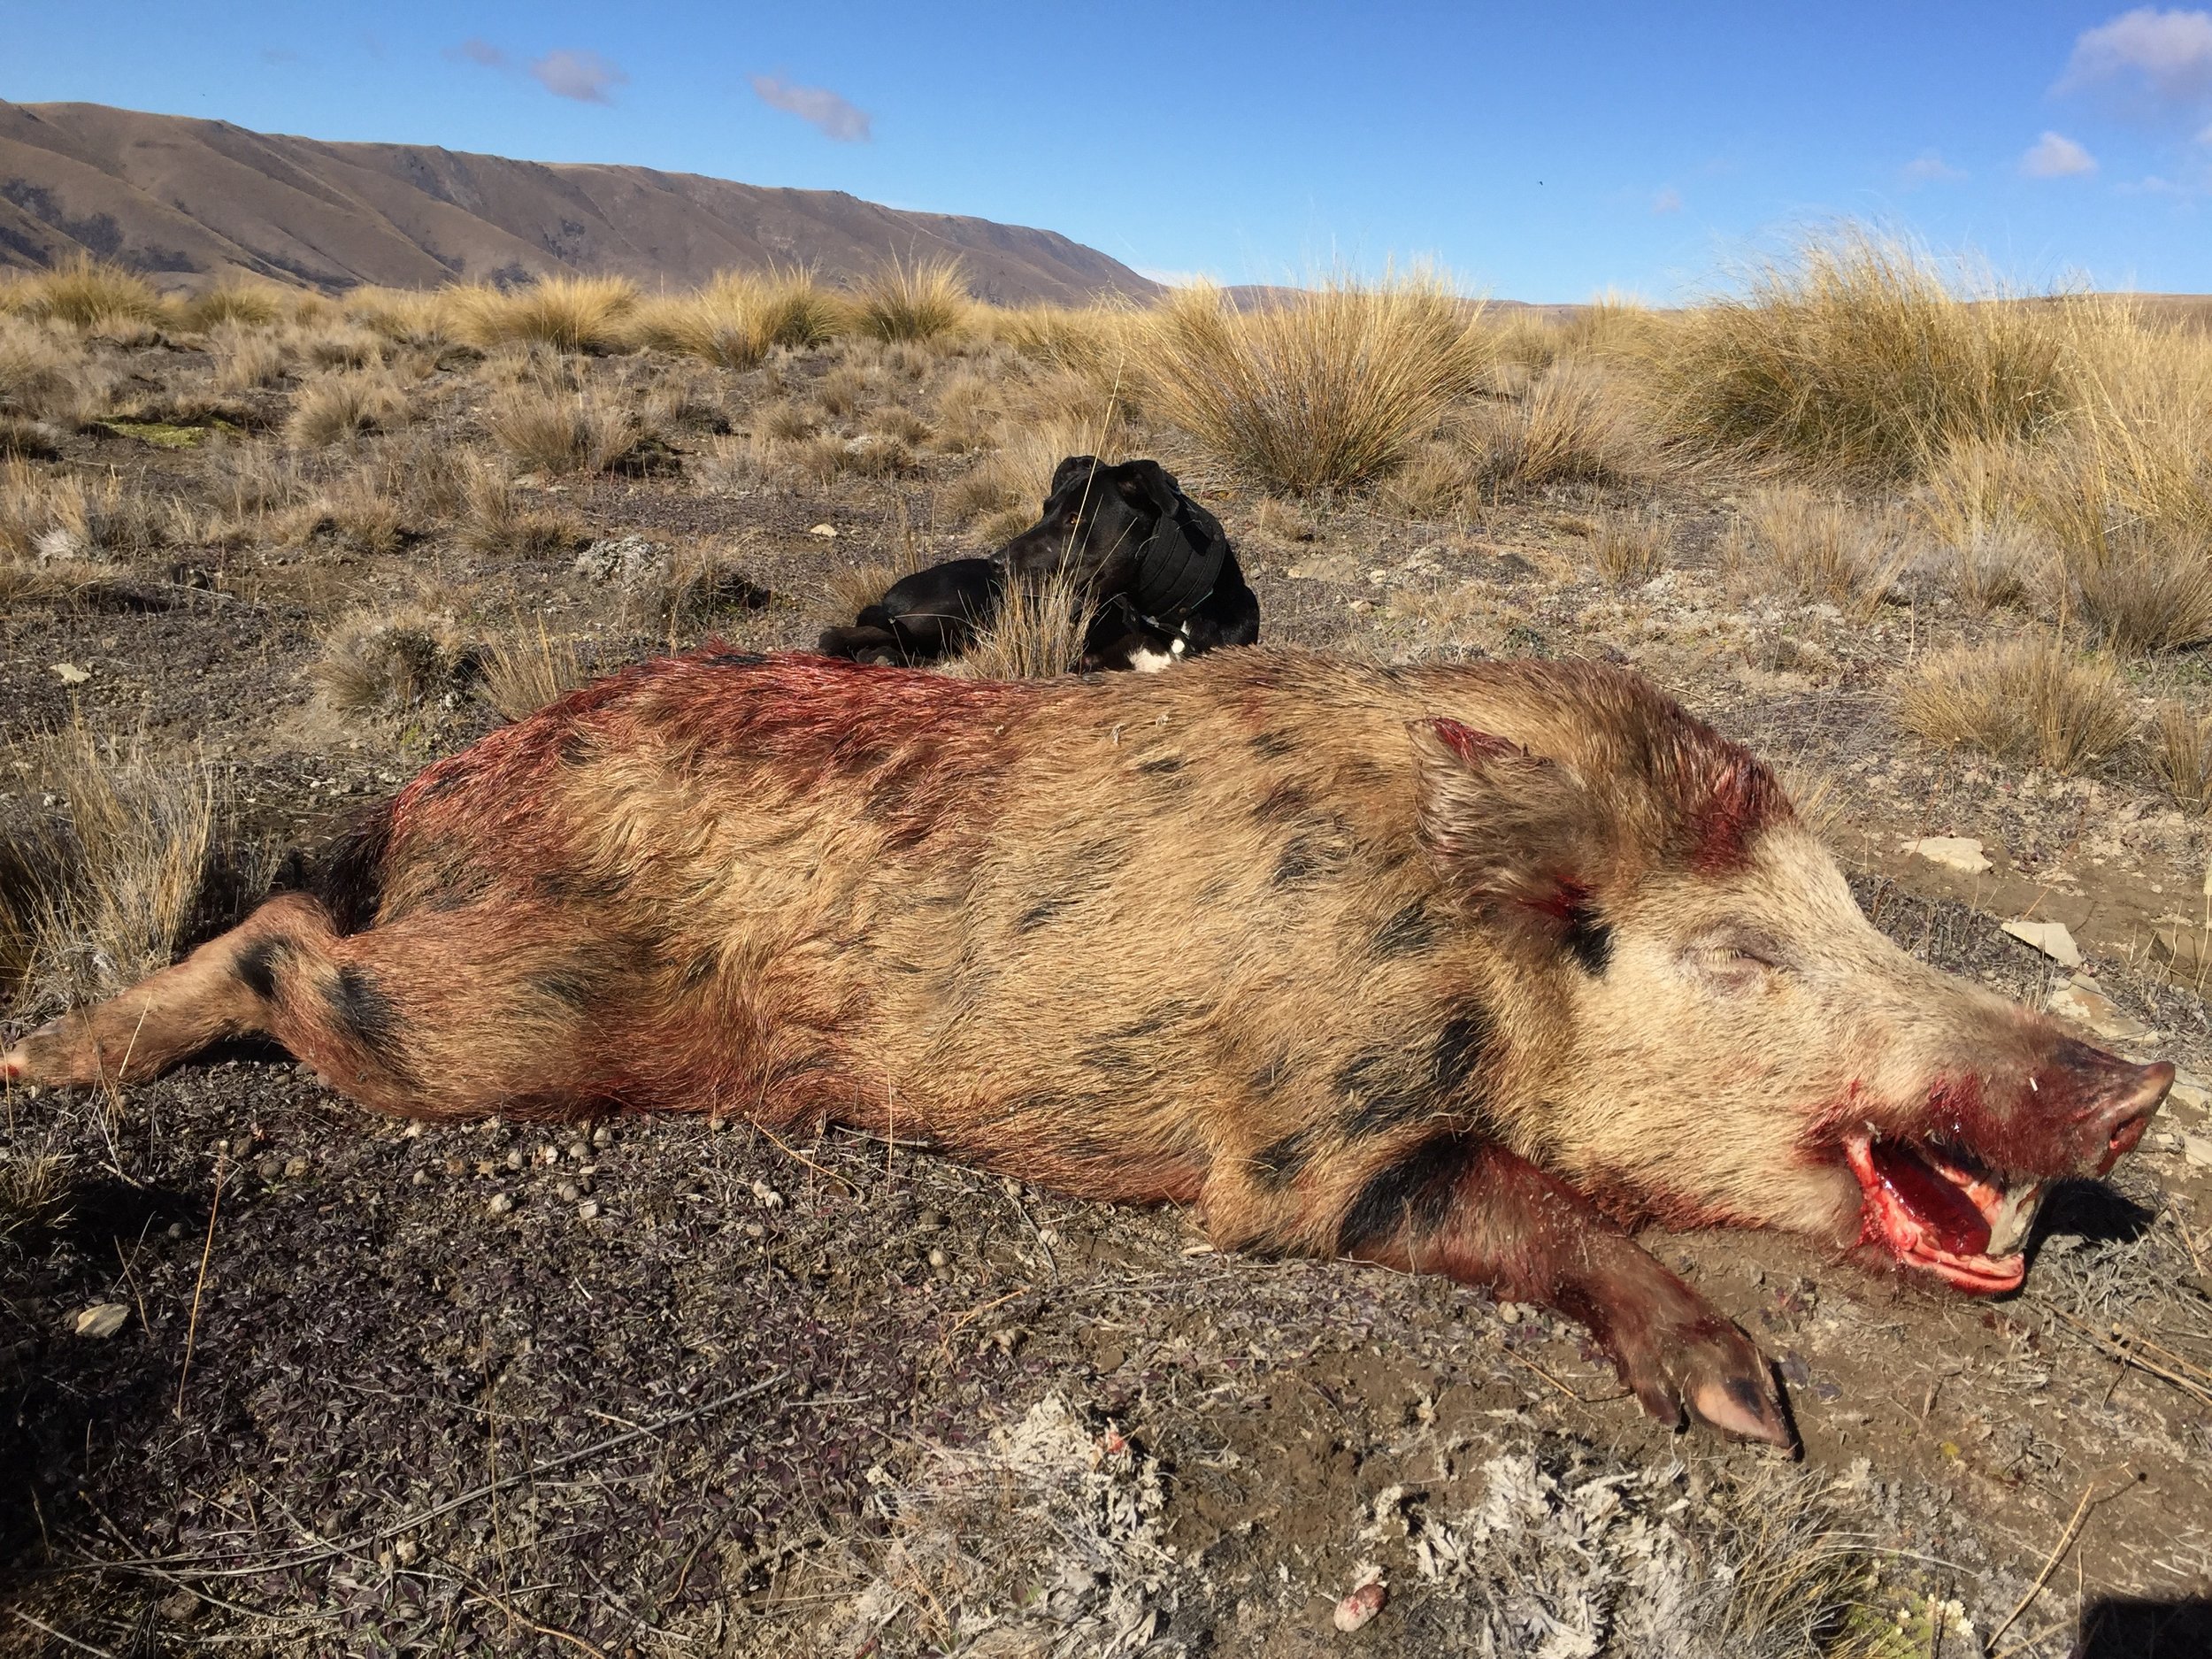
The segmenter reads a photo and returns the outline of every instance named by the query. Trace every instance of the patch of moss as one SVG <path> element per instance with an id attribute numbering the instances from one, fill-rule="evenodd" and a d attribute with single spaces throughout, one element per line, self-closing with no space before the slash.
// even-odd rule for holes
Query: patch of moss
<path id="1" fill-rule="evenodd" d="M 167 422 L 115 419 L 100 423 L 104 430 L 164 449 L 178 449 L 194 447 L 213 433 L 234 435 L 240 429 L 228 421 L 214 418 L 203 424 L 182 424 Z"/>

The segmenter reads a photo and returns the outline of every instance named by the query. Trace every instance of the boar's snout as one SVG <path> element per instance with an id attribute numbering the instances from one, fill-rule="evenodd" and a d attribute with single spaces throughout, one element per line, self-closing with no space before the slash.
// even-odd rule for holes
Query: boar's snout
<path id="1" fill-rule="evenodd" d="M 2170 1087 L 2177 1071 L 2170 1062 L 2139 1065 L 2069 1038 L 2059 1042 L 2050 1062 L 2031 1076 L 2031 1087 L 2036 1094 L 2053 1093 L 2064 1121 L 2062 1131 L 2078 1148 L 2073 1159 L 2078 1168 L 2102 1176 L 2118 1158 L 2136 1148 Z"/>
<path id="2" fill-rule="evenodd" d="M 1862 1243 L 1886 1247 L 1901 1263 L 1933 1273 L 1958 1289 L 1986 1294 L 2016 1288 L 2024 1274 L 2024 1249 L 2044 1197 L 2055 1180 L 2102 1174 L 2139 1143 L 2176 1077 L 2171 1064 L 2137 1064 L 2068 1037 L 2054 1035 L 2035 1064 L 2012 1071 L 2010 1084 L 1987 1075 L 1936 1087 L 1917 1125 L 1892 1125 L 1879 1133 L 1870 1125 L 1845 1137 L 1844 1156 L 1863 1194 Z"/>

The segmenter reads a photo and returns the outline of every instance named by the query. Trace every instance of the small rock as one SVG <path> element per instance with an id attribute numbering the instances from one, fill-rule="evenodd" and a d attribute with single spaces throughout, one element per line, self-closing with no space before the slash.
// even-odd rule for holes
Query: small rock
<path id="1" fill-rule="evenodd" d="M 417 1187 L 426 1187 L 431 1184 L 432 1178 L 427 1171 L 423 1169 L 416 1169 L 411 1179 L 411 1184 Z"/>
<path id="2" fill-rule="evenodd" d="M 2184 1071 L 2177 1075 L 2169 1093 L 2168 1102 L 2170 1116 L 2177 1110 L 2202 1118 L 2212 1107 L 2212 1092 L 2204 1080 Z"/>
<path id="3" fill-rule="evenodd" d="M 274 1182 L 282 1177 L 286 1166 L 283 1159 L 272 1153 L 258 1160 L 256 1165 L 256 1171 L 264 1181 Z"/>
<path id="4" fill-rule="evenodd" d="M 1293 579 L 1347 582 L 1359 580 L 1360 575 L 1356 560 L 1349 553 L 1337 553 L 1309 559 L 1286 568 L 1286 574 Z"/>
<path id="5" fill-rule="evenodd" d="M 1333 1616 L 1333 1627 L 1341 1633 L 1352 1633 L 1364 1627 L 1382 1610 L 1386 1600 L 1386 1588 L 1379 1576 L 1359 1586 L 1337 1602 Z"/>
<path id="6" fill-rule="evenodd" d="M 296 1156 L 285 1163 L 282 1169 L 283 1179 L 297 1180 L 309 1173 L 311 1165 L 307 1158 Z"/>
<path id="7" fill-rule="evenodd" d="M 757 1179 L 751 1183 L 751 1192 L 757 1202 L 764 1208 L 772 1210 L 780 1209 L 785 1202 L 782 1196 L 764 1181 Z"/>
<path id="8" fill-rule="evenodd" d="M 127 1305 L 116 1302 L 102 1302 L 88 1307 L 78 1314 L 73 1324 L 76 1335 L 103 1340 L 111 1337 L 122 1329 L 130 1316 Z"/>
<path id="9" fill-rule="evenodd" d="M 927 1257 L 928 1264 L 934 1269 L 944 1269 L 949 1263 L 949 1258 L 945 1251 L 940 1248 L 933 1248 L 928 1253 Z"/>
<path id="10" fill-rule="evenodd" d="M 594 1130 L 591 1138 L 591 1144 L 595 1147 L 603 1148 L 611 1146 L 613 1141 L 612 1132 L 607 1127 L 603 1125 Z"/>
<path id="11" fill-rule="evenodd" d="M 671 565 L 672 553 L 667 546 L 634 534 L 594 541 L 574 560 L 573 570 L 595 586 L 617 585 L 626 589 L 641 586 L 650 579 L 664 574 Z"/>
<path id="12" fill-rule="evenodd" d="M 50 672 L 65 685 L 73 686 L 84 684 L 90 677 L 88 671 L 72 663 L 61 662 L 51 665 Z"/>
<path id="13" fill-rule="evenodd" d="M 589 1149 L 584 1141 L 579 1140 L 568 1146 L 566 1156 L 571 1161 L 581 1163 L 588 1157 Z"/>
<path id="14" fill-rule="evenodd" d="M 562 1182 L 557 1189 L 558 1195 L 564 1202 L 576 1203 L 582 1196 L 582 1191 L 579 1185 L 572 1180 Z"/>
<path id="15" fill-rule="evenodd" d="M 2191 1167 L 2200 1169 L 2212 1169 L 2212 1138 L 2185 1131 L 2180 1136 L 2184 1157 Z"/>
<path id="16" fill-rule="evenodd" d="M 511 1195 L 503 1192 L 492 1196 L 486 1206 L 490 1216 L 498 1217 L 507 1215 L 514 1210 L 515 1202 Z"/>
<path id="17" fill-rule="evenodd" d="M 1901 854 L 1917 856 L 1933 864 L 1967 874 L 1981 874 L 1990 870 L 1993 866 L 1978 838 L 1939 836 L 1924 838 L 1902 843 L 1899 849 Z"/>
<path id="18" fill-rule="evenodd" d="M 601 1212 L 601 1208 L 597 1202 L 593 1200 L 586 1200 L 577 1206 L 577 1214 L 580 1219 L 588 1221 L 597 1218 Z"/>
<path id="19" fill-rule="evenodd" d="M 504 1161 L 506 1168 L 511 1171 L 518 1171 L 525 1167 L 525 1157 L 518 1148 L 509 1152 Z"/>
<path id="20" fill-rule="evenodd" d="M 765 1228 L 762 1224 L 756 1222 L 743 1223 L 742 1231 L 747 1239 L 757 1240 L 765 1237 Z"/>
<path id="21" fill-rule="evenodd" d="M 1502 1322 L 1510 1325 L 1518 1323 L 1523 1318 L 1523 1312 L 1518 1304 L 1511 1302 L 1501 1302 L 1497 1306 L 1497 1316 Z"/>
<path id="22" fill-rule="evenodd" d="M 2084 1026 L 2106 1040 L 2125 1043 L 2144 1041 L 2154 1034 L 2151 1028 L 2124 1013 L 2101 991 L 2077 978 L 2055 988 L 2046 1004 L 2051 1011 Z"/>
<path id="23" fill-rule="evenodd" d="M 2005 922 L 2001 926 L 2004 933 L 2039 951 L 2070 969 L 2081 967 L 2084 959 L 2067 926 L 2059 922 L 2037 922 L 2022 919 Z"/>
<path id="24" fill-rule="evenodd" d="M 821 523 L 810 527 L 809 534 L 826 539 L 835 539 L 839 533 L 833 526 L 827 523 Z"/>
<path id="25" fill-rule="evenodd" d="M 552 1144 L 545 1144 L 539 1148 L 536 1154 L 538 1161 L 543 1164 L 549 1165 L 557 1162 L 560 1156 L 559 1150 Z"/>

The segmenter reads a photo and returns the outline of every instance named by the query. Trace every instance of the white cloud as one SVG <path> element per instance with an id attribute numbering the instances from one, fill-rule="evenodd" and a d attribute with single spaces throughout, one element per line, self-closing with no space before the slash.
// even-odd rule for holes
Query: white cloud
<path id="1" fill-rule="evenodd" d="M 1901 171 L 1903 180 L 1909 186 L 1963 181 L 1970 176 L 1966 172 L 1947 163 L 1936 151 L 1929 150 L 1905 164 Z"/>
<path id="2" fill-rule="evenodd" d="M 1670 185 L 1662 188 L 1655 195 L 1651 205 L 1651 211 L 1655 215 L 1663 215 L 1682 211 L 1684 207 L 1684 200 L 1678 190 Z"/>
<path id="3" fill-rule="evenodd" d="M 2118 81 L 2139 82 L 2159 100 L 2173 104 L 2193 105 L 2212 97 L 2212 12 L 2139 7 L 2083 33 L 2078 39 L 2058 89 L 2062 91 L 2110 85 Z"/>
<path id="4" fill-rule="evenodd" d="M 2026 177 L 2042 179 L 2083 176 L 2095 173 L 2098 164 L 2086 150 L 2076 141 L 2052 131 L 2047 131 L 2021 157 L 2020 170 Z"/>
<path id="5" fill-rule="evenodd" d="M 765 104 L 803 119 L 832 140 L 841 142 L 863 142 L 871 139 L 872 117 L 833 90 L 795 85 L 777 75 L 756 75 L 750 77 L 753 90 Z"/>
<path id="6" fill-rule="evenodd" d="M 587 103 L 611 104 L 612 88 L 628 82 L 629 76 L 617 65 L 591 50 L 556 50 L 534 61 L 528 73 L 555 96 Z"/>
<path id="7" fill-rule="evenodd" d="M 456 62 L 465 61 L 485 68 L 498 68 L 505 66 L 507 60 L 506 54 L 501 48 L 479 37 L 472 37 L 449 49 L 444 54 L 449 59 Z"/>

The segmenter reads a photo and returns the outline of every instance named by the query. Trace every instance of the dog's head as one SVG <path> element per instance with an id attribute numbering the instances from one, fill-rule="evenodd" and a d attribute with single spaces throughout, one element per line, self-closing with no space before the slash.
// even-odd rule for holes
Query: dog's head
<path id="1" fill-rule="evenodd" d="M 1101 601 L 1125 595 L 1140 613 L 1156 618 L 1179 618 L 1211 591 L 1229 548 L 1219 521 L 1182 493 L 1174 476 L 1148 458 L 1109 465 L 1088 455 L 1067 457 L 1057 467 L 1039 522 L 1001 548 L 997 556 L 1017 574 L 1035 577 L 1064 572 Z"/>

